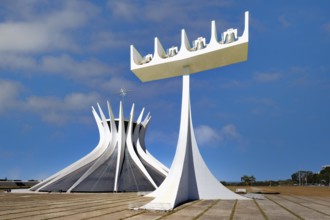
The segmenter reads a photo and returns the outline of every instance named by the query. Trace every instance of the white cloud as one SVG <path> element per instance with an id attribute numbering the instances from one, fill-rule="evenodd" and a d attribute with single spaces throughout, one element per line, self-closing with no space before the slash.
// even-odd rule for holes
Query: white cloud
<path id="1" fill-rule="evenodd" d="M 40 66 L 40 70 L 52 73 L 63 74 L 65 77 L 79 79 L 87 79 L 107 74 L 112 73 L 112 68 L 108 65 L 99 61 L 94 59 L 90 59 L 81 61 L 77 61 L 70 56 L 65 54 L 58 56 L 46 56 L 42 58 Z"/>
<path id="2" fill-rule="evenodd" d="M 130 97 L 134 97 L 134 100 L 139 103 L 141 100 L 143 104 L 147 100 L 152 100 L 157 97 L 157 101 L 154 107 L 158 106 L 164 110 L 164 106 L 160 106 L 165 102 L 168 104 L 165 100 L 160 97 L 164 96 L 168 96 L 172 94 L 176 94 L 181 91 L 181 83 L 180 79 L 165 80 L 161 82 L 159 81 L 144 83 L 137 82 L 120 76 L 112 76 L 111 78 L 107 79 L 98 78 L 93 80 L 89 82 L 91 87 L 95 87 L 97 86 L 100 90 L 109 92 L 111 94 L 117 96 L 120 89 L 123 88 L 133 91 L 127 95 Z"/>
<path id="3" fill-rule="evenodd" d="M 205 4 L 209 6 L 218 7 L 231 7 L 236 5 L 235 0 L 220 0 L 222 1 L 216 0 L 208 0 L 210 1 L 206 1 Z"/>
<path id="4" fill-rule="evenodd" d="M 235 80 L 231 80 L 220 84 L 220 88 L 227 89 L 239 88 L 246 87 L 247 85 L 247 83 L 242 81 Z"/>
<path id="5" fill-rule="evenodd" d="M 224 126 L 221 130 L 216 130 L 206 125 L 201 125 L 196 128 L 195 131 L 196 138 L 198 143 L 202 146 L 208 146 L 212 145 L 215 146 L 219 146 L 229 141 L 241 142 L 241 136 L 237 130 L 235 125 L 231 124 L 229 124 Z"/>
<path id="6" fill-rule="evenodd" d="M 260 97 L 247 97 L 244 101 L 244 102 L 251 103 L 253 107 L 252 108 L 251 112 L 254 114 L 259 115 L 263 115 L 265 114 L 269 116 L 272 115 L 276 115 L 279 113 L 279 109 L 277 104 L 274 100 L 270 98 Z"/>
<path id="7" fill-rule="evenodd" d="M 147 142 L 150 143 L 150 146 L 154 146 L 156 144 L 162 144 L 169 147 L 175 147 L 177 143 L 178 135 L 176 132 L 170 132 L 164 133 L 164 131 L 153 130 L 149 130 L 147 135 L 146 138 Z"/>
<path id="8" fill-rule="evenodd" d="M 266 83 L 273 82 L 278 80 L 283 76 L 279 73 L 275 73 L 277 72 L 273 73 L 255 73 L 253 77 L 254 80 L 261 83 Z"/>
<path id="9" fill-rule="evenodd" d="M 96 104 L 99 99 L 99 95 L 96 93 L 86 93 L 88 94 L 80 93 L 73 93 L 66 95 L 63 99 L 53 96 L 45 97 L 31 96 L 27 98 L 26 102 L 21 103 L 22 107 L 24 110 L 32 112 L 41 116 L 42 119 L 47 122 L 57 124 L 63 124 L 75 120 L 81 119 L 85 120 L 81 113 L 89 110 L 88 106 L 89 107 Z"/>
<path id="10" fill-rule="evenodd" d="M 282 27 L 285 28 L 289 27 L 291 25 L 285 17 L 285 16 L 282 15 L 278 17 L 278 19 Z"/>
<path id="11" fill-rule="evenodd" d="M 68 109 L 76 111 L 77 110 L 82 110 L 86 109 L 87 106 L 96 105 L 96 101 L 99 99 L 99 95 L 96 93 L 90 93 L 86 94 L 80 93 L 73 93 L 68 95 L 64 98 L 63 103 L 67 108 Z"/>
<path id="12" fill-rule="evenodd" d="M 9 53 L 0 53 L 0 69 L 13 69 L 18 70 L 16 69 L 26 70 L 35 69 L 37 65 L 35 60 L 32 57 L 28 56 L 15 54 Z"/>
<path id="13" fill-rule="evenodd" d="M 96 82 L 102 90 L 107 91 L 111 91 L 109 92 L 115 93 L 119 92 L 120 89 L 123 88 L 130 90 L 134 90 L 135 91 L 137 86 L 134 82 L 122 77 L 118 77 L 114 76 L 115 77 L 111 77 L 111 79 L 104 81 L 100 82 Z"/>
<path id="14" fill-rule="evenodd" d="M 238 132 L 235 125 L 231 124 L 229 124 L 225 126 L 221 129 L 221 133 L 224 138 L 227 138 L 237 140 L 241 139 L 241 135 Z"/>
<path id="15" fill-rule="evenodd" d="M 264 106 L 268 106 L 273 107 L 275 106 L 275 102 L 272 99 L 268 98 L 251 97 L 250 97 L 249 97 L 245 99 L 245 101 L 251 103 L 260 104 Z"/>
<path id="16" fill-rule="evenodd" d="M 158 103 L 161 103 L 161 97 L 164 96 L 168 97 L 172 94 L 180 94 L 181 90 L 181 83 L 180 78 L 176 78 L 178 79 L 165 80 L 161 81 L 150 82 L 152 83 L 139 84 L 139 86 L 136 91 L 137 97 L 135 98 L 140 99 L 152 99 L 158 97 L 157 100 Z"/>
<path id="17" fill-rule="evenodd" d="M 76 30 L 88 27 L 89 22 L 95 17 L 99 9 L 94 5 L 86 1 L 37 1 L 33 0 L 21 1 L 14 1 L 6 1 L 4 10 L 1 10 L 3 18 L 0 22 L 0 69 L 10 70 L 16 73 L 45 74 L 49 73 L 61 75 L 68 79 L 73 79 L 81 82 L 88 83 L 98 77 L 103 77 L 114 72 L 110 66 L 94 58 L 73 58 L 74 56 L 69 54 L 89 47 L 88 44 L 83 46 L 79 45 L 85 38 L 76 38 Z M 60 50 L 61 54 L 57 55 Z"/>
<path id="18" fill-rule="evenodd" d="M 139 15 L 139 4 L 136 3 L 131 1 L 116 1 L 108 0 L 108 6 L 111 10 L 114 16 L 119 17 L 126 20 L 131 20 L 135 18 Z"/>
<path id="19" fill-rule="evenodd" d="M 69 110 L 80 110 L 87 106 L 91 104 L 91 100 L 95 101 L 96 100 L 97 100 L 96 94 L 90 94 L 74 93 L 66 96 L 62 99 L 59 98 L 54 96 L 43 97 L 37 96 L 31 96 L 27 99 L 26 106 L 27 109 L 32 111 L 41 112 L 49 112 L 55 110 L 62 110 L 60 111 Z"/>
<path id="20" fill-rule="evenodd" d="M 116 1 L 108 0 L 108 7 L 113 15 L 117 18 L 122 20 L 131 21 L 141 20 L 150 22 L 151 23 L 163 23 L 165 19 L 169 25 L 173 22 L 177 24 L 193 25 L 194 27 L 199 26 L 197 19 L 196 21 L 191 23 L 192 16 L 199 16 L 201 11 L 205 8 L 216 7 L 220 7 L 225 8 L 233 6 L 235 4 L 233 0 L 224 0 L 220 1 L 216 0 L 212 0 L 203 2 L 203 4 L 191 4 L 191 2 L 187 0 L 185 1 L 177 1 L 175 0 L 161 1 L 136 2 L 124 0 L 120 1 Z M 218 24 L 223 23 L 228 23 L 223 21 L 217 21 Z M 203 22 L 203 27 L 205 24 Z M 202 20 L 202 18 L 198 20 Z"/>
<path id="21" fill-rule="evenodd" d="M 50 38 L 46 29 L 43 25 L 35 23 L 21 22 L 8 22 L 0 25 L 0 51 L 10 52 L 14 51 L 25 52 L 30 52 L 38 50 L 42 50 L 46 48 L 50 42 L 49 40 Z"/>
<path id="22" fill-rule="evenodd" d="M 329 35 L 330 33 L 330 23 L 328 23 L 324 25 L 324 29 Z"/>
<path id="23" fill-rule="evenodd" d="M 62 54 L 57 56 L 43 56 L 38 60 L 31 56 L 25 54 L 9 53 L 0 53 L 0 69 L 9 70 L 13 70 L 18 73 L 49 74 L 53 74 L 60 75 L 67 79 L 73 79 L 80 82 L 90 85 L 93 81 L 97 81 L 98 84 L 104 81 L 106 76 L 114 75 L 114 71 L 118 70 L 105 63 L 95 59 L 90 58 L 90 59 L 79 60 L 75 59 L 70 56 L 66 54 Z"/>
<path id="24" fill-rule="evenodd" d="M 101 32 L 95 34 L 92 38 L 93 39 L 90 48 L 93 50 L 102 50 L 112 48 L 120 48 L 127 47 L 130 43 L 127 36 L 127 33 L 125 33 L 125 35 L 119 33 L 107 31 L 99 31 Z"/>
<path id="25" fill-rule="evenodd" d="M 23 0 L 25 1 L 17 0 L 2 0 L 1 2 L 1 6 L 0 10 L 2 9 L 1 14 L 6 16 L 7 19 L 10 20 L 26 19 L 30 19 L 36 16 L 37 15 L 36 6 L 39 5 L 44 5 L 45 1 L 43 0 Z"/>
<path id="26" fill-rule="evenodd" d="M 181 17 L 186 14 L 182 10 L 182 5 L 184 4 L 172 1 L 160 2 L 156 2 L 140 3 L 129 1 L 114 1 L 108 0 L 108 6 L 111 11 L 115 17 L 125 20 L 129 21 L 133 21 L 137 19 L 140 20 L 148 20 L 151 22 L 157 22 L 165 20 L 163 19 L 170 20 L 176 20 L 182 22 L 182 20 L 175 18 Z M 190 8 L 186 6 L 186 12 Z"/>
<path id="27" fill-rule="evenodd" d="M 6 110 L 11 108 L 16 105 L 17 97 L 21 89 L 21 85 L 18 83 L 13 81 L 5 80 L 1 80 L 0 78 L 0 113 L 5 111 Z"/>
<path id="28" fill-rule="evenodd" d="M 221 136 L 220 132 L 216 131 L 210 127 L 205 125 L 200 125 L 202 126 L 198 126 L 195 130 L 196 137 L 199 144 L 204 145 L 211 143 L 220 143 L 223 141 L 223 137 Z"/>
<path id="29" fill-rule="evenodd" d="M 71 38 L 70 31 L 80 27 L 94 14 L 96 10 L 94 6 L 85 2 L 71 1 L 62 1 L 58 4 L 58 8 L 53 7 L 49 10 L 45 10 L 41 13 L 36 10 L 38 2 L 33 1 L 27 6 L 26 4 L 20 5 L 20 3 L 15 2 L 16 5 L 22 6 L 27 14 L 24 15 L 23 18 L 18 15 L 16 17 L 12 15 L 6 15 L 11 18 L 7 21 L 0 23 L 0 52 L 34 52 L 47 51 L 51 49 L 72 49 L 76 50 L 77 46 Z"/>
<path id="30" fill-rule="evenodd" d="M 24 112 L 24 114 L 35 114 L 40 116 L 42 120 L 49 123 L 56 124 L 63 124 L 74 121 L 86 122 L 86 113 L 91 111 L 90 106 L 95 105 L 99 101 L 101 96 L 97 92 L 83 93 L 72 93 L 68 94 L 62 98 L 55 96 L 30 96 L 25 99 L 20 99 L 20 91 L 25 88 L 19 83 L 14 81 L 0 79 L 0 113 L 11 112 L 11 110 L 15 110 L 15 112 Z M 89 117 L 88 121 L 92 117 Z"/>

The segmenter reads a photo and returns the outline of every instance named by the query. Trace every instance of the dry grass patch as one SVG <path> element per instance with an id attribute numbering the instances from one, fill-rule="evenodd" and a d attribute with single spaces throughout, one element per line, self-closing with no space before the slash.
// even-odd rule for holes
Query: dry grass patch
<path id="1" fill-rule="evenodd" d="M 308 186 L 273 186 L 275 187 L 259 186 L 256 187 L 252 186 L 243 186 L 237 187 L 239 186 L 232 187 L 231 185 L 230 189 L 234 191 L 238 188 L 244 188 L 248 190 L 246 191 L 253 193 L 253 192 L 266 193 L 279 193 L 282 195 L 286 195 L 305 196 L 309 196 L 326 197 L 330 197 L 330 187 L 326 187 Z"/>

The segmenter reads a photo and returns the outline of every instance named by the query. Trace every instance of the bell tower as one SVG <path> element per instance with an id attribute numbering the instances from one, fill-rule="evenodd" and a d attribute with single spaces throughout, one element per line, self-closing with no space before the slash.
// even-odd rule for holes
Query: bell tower
<path id="1" fill-rule="evenodd" d="M 222 33 L 220 41 L 218 38 L 215 21 L 212 21 L 211 28 L 211 38 L 207 45 L 205 38 L 200 37 L 193 42 L 193 47 L 191 47 L 185 30 L 181 30 L 181 45 L 179 50 L 175 47 L 169 48 L 167 54 L 165 51 L 158 38 L 155 38 L 154 45 L 155 49 L 153 55 L 149 54 L 143 57 L 139 53 L 131 44 L 131 70 L 142 82 L 162 79 L 171 77 L 182 76 L 183 81 L 181 115 L 180 128 L 176 151 L 169 173 L 163 183 L 153 192 L 147 196 L 156 197 L 151 202 L 141 207 L 141 209 L 162 210 L 170 210 L 187 201 L 202 199 L 246 200 L 249 199 L 231 191 L 221 184 L 214 176 L 208 168 L 201 155 L 195 137 L 192 119 L 190 99 L 190 75 L 195 73 L 236 63 L 247 60 L 248 50 L 249 29 L 248 26 L 249 13 L 245 11 L 245 25 L 243 34 L 239 37 L 237 35 L 237 29 L 229 29 Z"/>

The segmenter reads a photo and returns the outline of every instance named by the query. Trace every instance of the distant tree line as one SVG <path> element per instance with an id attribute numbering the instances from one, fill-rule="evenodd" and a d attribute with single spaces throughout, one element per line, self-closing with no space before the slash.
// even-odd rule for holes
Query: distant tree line
<path id="1" fill-rule="evenodd" d="M 251 176 L 247 175 L 243 175 L 240 182 L 231 182 L 221 181 L 222 184 L 226 186 L 269 186 L 288 185 L 293 185 L 293 183 L 291 179 L 283 180 L 273 180 L 257 181 L 255 177 L 252 174 Z"/>
<path id="2" fill-rule="evenodd" d="M 25 181 L 19 180 L 10 180 L 6 178 L 2 179 L 0 179 L 0 187 L 1 191 L 3 188 L 4 190 L 11 189 L 25 188 L 29 188 L 33 186 L 39 182 L 40 181 L 32 180 Z M 8 190 L 7 192 L 9 192 Z"/>
<path id="3" fill-rule="evenodd" d="M 256 182 L 256 178 L 252 175 L 252 176 L 245 175 L 241 177 L 241 182 L 245 184 L 244 185 L 248 186 L 251 185 Z"/>
<path id="4" fill-rule="evenodd" d="M 7 179 L 7 177 L 3 178 L 0 178 L 0 181 L 8 181 L 21 182 L 19 181 L 25 182 L 23 180 L 17 179 Z M 38 182 L 38 180 L 32 179 L 30 179 L 26 181 L 30 182 Z"/>
<path id="5" fill-rule="evenodd" d="M 292 174 L 291 177 L 292 180 L 294 184 L 299 185 L 323 185 L 330 186 L 330 166 L 326 166 L 318 173 L 314 173 L 311 171 L 298 171 Z"/>
<path id="6" fill-rule="evenodd" d="M 273 180 L 257 181 L 255 177 L 252 175 L 243 175 L 240 182 L 231 182 L 221 181 L 221 183 L 227 186 L 268 186 L 291 185 L 311 185 L 330 186 L 330 166 L 324 166 L 321 171 L 317 173 L 313 173 L 312 171 L 305 171 L 301 170 L 296 172 L 291 175 L 291 179 L 281 180 Z"/>

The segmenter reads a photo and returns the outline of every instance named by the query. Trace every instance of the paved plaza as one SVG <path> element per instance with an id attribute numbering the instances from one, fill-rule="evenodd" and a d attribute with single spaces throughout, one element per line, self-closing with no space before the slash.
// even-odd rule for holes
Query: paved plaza
<path id="1" fill-rule="evenodd" d="M 99 194 L 93 193 L 88 194 L 78 193 L 71 194 L 61 193 L 47 193 L 43 194 L 31 193 L 10 193 L 0 192 L 0 219 L 81 219 L 141 219 L 145 220 L 154 219 L 251 219 L 255 220 L 262 219 L 330 219 L 330 197 L 322 193 L 313 195 L 305 194 L 287 195 L 286 193 L 274 194 L 265 194 L 263 199 L 258 199 L 247 201 L 202 200 L 194 201 L 184 204 L 169 212 L 163 212 L 139 210 L 132 210 L 137 206 L 145 204 L 152 199 L 140 196 L 135 193 L 103 193 Z"/>

